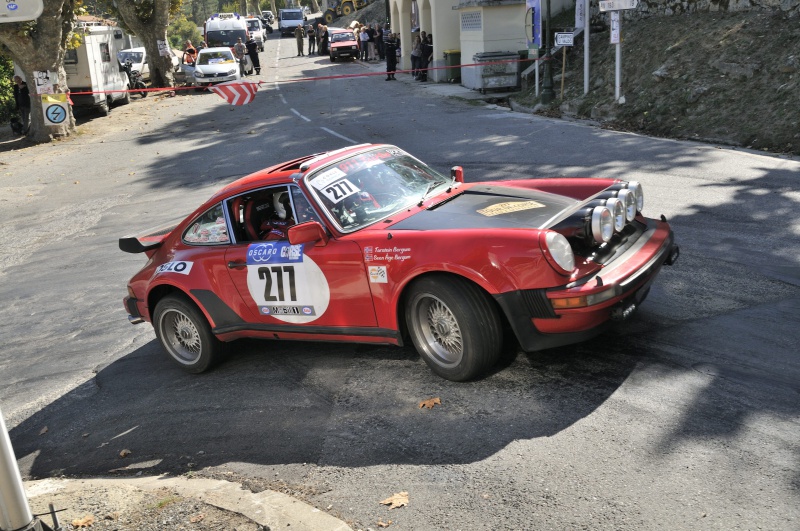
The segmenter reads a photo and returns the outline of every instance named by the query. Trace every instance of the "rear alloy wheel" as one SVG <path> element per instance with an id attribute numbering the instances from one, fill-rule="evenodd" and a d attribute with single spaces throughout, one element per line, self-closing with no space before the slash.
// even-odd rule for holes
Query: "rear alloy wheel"
<path id="1" fill-rule="evenodd" d="M 502 326 L 497 310 L 489 296 L 478 287 L 462 278 L 442 276 L 429 276 L 416 281 L 410 288 L 405 311 L 406 320 L 412 341 L 421 357 L 436 374 L 450 381 L 467 381 L 482 374 L 497 362 L 502 346 Z"/>
<path id="2" fill-rule="evenodd" d="M 219 357 L 224 347 L 223 343 L 214 336 L 207 321 L 201 312 L 183 295 L 168 295 L 158 302 L 155 309 L 153 323 L 156 334 L 170 358 L 186 371 L 192 373 L 201 373 L 213 366 Z"/>

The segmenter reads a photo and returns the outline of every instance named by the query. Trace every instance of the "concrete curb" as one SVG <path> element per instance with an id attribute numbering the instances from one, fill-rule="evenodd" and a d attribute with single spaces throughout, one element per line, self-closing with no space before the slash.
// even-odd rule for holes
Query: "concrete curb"
<path id="1" fill-rule="evenodd" d="M 345 522 L 288 495 L 268 490 L 256 494 L 242 488 L 240 484 L 219 480 L 201 478 L 191 479 L 183 477 L 161 476 L 148 477 L 81 479 L 45 479 L 25 482 L 25 490 L 31 498 L 58 492 L 65 494 L 84 492 L 88 486 L 109 488 L 138 489 L 145 491 L 153 491 L 161 489 L 169 489 L 186 498 L 194 498 L 224 510 L 238 513 L 261 525 L 270 529 L 289 528 L 295 531 L 353 531 Z"/>

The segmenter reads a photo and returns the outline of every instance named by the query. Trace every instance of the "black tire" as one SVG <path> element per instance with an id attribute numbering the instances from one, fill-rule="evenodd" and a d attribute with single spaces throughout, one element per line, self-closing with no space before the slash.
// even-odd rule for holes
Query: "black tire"
<path id="1" fill-rule="evenodd" d="M 341 6 L 341 11 L 343 16 L 347 16 L 351 14 L 355 9 L 354 10 L 354 5 L 350 2 L 346 2 Z"/>
<path id="2" fill-rule="evenodd" d="M 111 104 L 110 99 L 106 99 L 106 101 L 102 102 L 98 107 L 99 114 L 102 116 L 108 116 L 110 113 L 110 106 Z"/>
<path id="3" fill-rule="evenodd" d="M 153 317 L 153 325 L 157 336 L 169 357 L 184 370 L 190 373 L 201 373 L 212 367 L 220 357 L 224 349 L 224 343 L 214 336 L 207 321 L 204 316 L 186 296 L 178 294 L 173 294 L 165 297 L 157 303 Z"/>
<path id="4" fill-rule="evenodd" d="M 130 103 L 130 95 L 131 93 L 126 91 L 120 100 L 120 105 L 125 105 Z"/>
<path id="5" fill-rule="evenodd" d="M 331 63 L 336 62 L 336 57 L 332 55 L 330 55 L 330 61 L 333 62 Z"/>
<path id="6" fill-rule="evenodd" d="M 502 324 L 496 307 L 488 295 L 475 285 L 464 279 L 452 276 L 436 275 L 421 278 L 410 286 L 405 307 L 405 317 L 411 339 L 417 351 L 434 373 L 449 381 L 466 381 L 481 375 L 495 364 L 499 358 L 503 341 Z"/>
<path id="7" fill-rule="evenodd" d="M 146 85 L 141 81 L 139 81 L 135 83 L 135 89 L 145 89 Z M 142 91 L 138 93 L 142 98 L 146 97 L 148 93 L 146 91 Z"/>

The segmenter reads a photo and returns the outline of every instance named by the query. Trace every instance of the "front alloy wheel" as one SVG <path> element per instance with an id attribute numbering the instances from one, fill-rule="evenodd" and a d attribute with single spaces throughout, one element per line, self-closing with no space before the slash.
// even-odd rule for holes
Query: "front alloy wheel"
<path id="1" fill-rule="evenodd" d="M 497 310 L 492 300 L 478 287 L 462 278 L 436 275 L 420 279 L 411 286 L 406 307 L 406 319 L 411 339 L 422 358 L 437 375 L 452 381 L 465 381 L 477 377 L 496 363 L 502 346 L 502 328 Z"/>

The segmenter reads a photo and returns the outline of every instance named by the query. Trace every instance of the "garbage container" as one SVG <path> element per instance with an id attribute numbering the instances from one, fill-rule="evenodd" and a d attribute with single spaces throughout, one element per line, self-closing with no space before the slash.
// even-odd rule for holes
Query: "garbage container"
<path id="1" fill-rule="evenodd" d="M 444 50 L 444 58 L 446 67 L 445 74 L 446 81 L 450 83 L 460 82 L 461 78 L 461 73 L 460 62 L 461 54 L 460 50 Z"/>
<path id="2" fill-rule="evenodd" d="M 517 87 L 518 79 L 517 63 L 520 55 L 516 52 L 484 52 L 473 55 L 474 67 L 463 67 L 463 76 L 462 85 L 468 88 L 477 89 L 484 94 L 486 90 L 508 88 Z"/>

